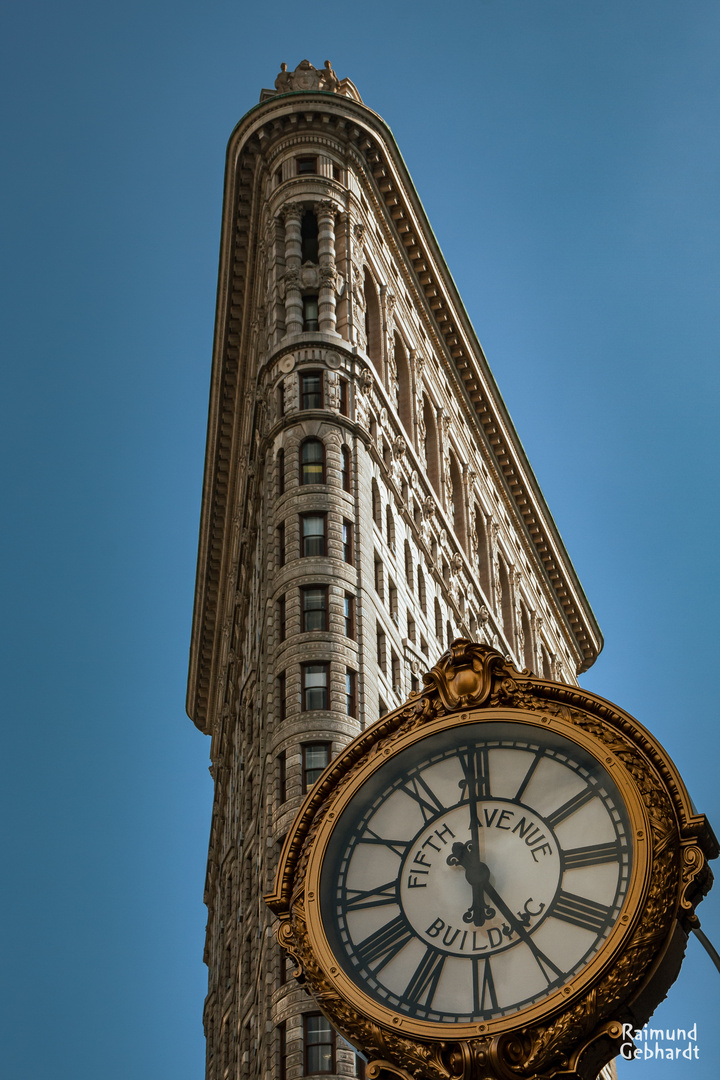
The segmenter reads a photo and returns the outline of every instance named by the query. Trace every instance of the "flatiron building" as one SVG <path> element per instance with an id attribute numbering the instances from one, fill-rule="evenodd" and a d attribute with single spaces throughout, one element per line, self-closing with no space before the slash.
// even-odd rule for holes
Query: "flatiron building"
<path id="1" fill-rule="evenodd" d="M 463 637 L 495 646 L 521 668 L 571 683 L 595 661 L 602 637 L 504 405 L 389 127 L 361 99 L 353 83 L 304 60 L 293 73 L 284 69 L 233 131 L 227 153 L 211 389 L 188 696 L 188 715 L 209 736 L 214 798 L 206 880 L 208 993 L 205 1008 L 208 1080 L 253 1077 L 293 1080 L 316 1074 L 350 1078 L 362 1072 L 363 1062 L 332 1029 L 294 978 L 273 936 L 273 919 L 262 898 L 271 887 L 283 840 L 304 796 L 330 759 L 364 728 L 405 700 L 453 639 Z"/>

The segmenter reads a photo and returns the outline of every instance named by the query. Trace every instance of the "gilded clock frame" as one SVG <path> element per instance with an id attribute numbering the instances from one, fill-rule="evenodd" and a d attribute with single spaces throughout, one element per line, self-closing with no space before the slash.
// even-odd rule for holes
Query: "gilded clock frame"
<path id="1" fill-rule="evenodd" d="M 386 1072 L 406 1078 L 500 1080 L 546 1076 L 588 1079 L 618 1051 L 623 1021 L 641 1027 L 677 975 L 687 934 L 697 920 L 693 910 L 713 881 L 706 861 L 718 855 L 717 842 L 704 816 L 696 814 L 675 767 L 661 747 L 637 721 L 603 699 L 582 690 L 518 671 L 496 650 L 459 639 L 424 678 L 425 689 L 360 735 L 334 760 L 305 799 L 283 847 L 274 893 L 265 898 L 278 917 L 277 940 L 296 959 L 296 973 L 336 1028 L 368 1056 L 370 1080 Z M 586 750 L 612 776 L 628 812 L 633 850 L 630 878 L 619 916 L 595 956 L 565 985 L 516 1013 L 481 1022 L 435 1023 L 400 1014 L 366 995 L 344 971 L 330 948 L 320 914 L 320 878 L 328 842 L 349 801 L 378 768 L 405 749 L 440 731 L 486 721 L 505 721 L 553 731 Z"/>

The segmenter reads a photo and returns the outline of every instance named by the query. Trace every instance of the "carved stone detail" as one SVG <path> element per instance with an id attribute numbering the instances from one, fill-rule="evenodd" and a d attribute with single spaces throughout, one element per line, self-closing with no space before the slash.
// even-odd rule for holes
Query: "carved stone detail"
<path id="1" fill-rule="evenodd" d="M 340 88 L 340 82 L 332 68 L 331 61 L 325 61 L 324 69 L 316 69 L 309 60 L 303 59 L 293 72 L 288 71 L 287 63 L 283 62 L 281 66 L 281 70 L 275 80 L 275 88 L 280 93 L 318 91 L 327 91 L 338 93 Z"/>

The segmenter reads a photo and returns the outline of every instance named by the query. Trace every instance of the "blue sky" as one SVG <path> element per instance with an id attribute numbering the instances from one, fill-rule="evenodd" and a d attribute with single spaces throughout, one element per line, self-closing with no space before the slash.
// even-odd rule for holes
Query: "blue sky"
<path id="1" fill-rule="evenodd" d="M 202 1075 L 203 881 L 211 799 L 207 742 L 183 714 L 204 447 L 225 145 L 235 123 L 274 79 L 281 61 L 331 62 L 389 122 L 606 638 L 606 650 L 582 683 L 625 707 L 652 729 L 677 761 L 698 807 L 720 828 L 718 699 L 718 357 L 720 9 L 707 0 L 489 0 L 348 5 L 137 0 L 105 3 L 6 4 L 0 22 L 3 127 L 2 272 L 4 551 L 3 955 L 2 1072 L 28 1080 L 195 1080 Z M 657 1015 L 658 1026 L 698 1027 L 699 1060 L 627 1066 L 620 1077 L 714 1080 L 720 1066 L 720 978 L 693 939 L 680 978 Z M 720 885 L 700 907 L 703 927 L 720 948 Z"/>

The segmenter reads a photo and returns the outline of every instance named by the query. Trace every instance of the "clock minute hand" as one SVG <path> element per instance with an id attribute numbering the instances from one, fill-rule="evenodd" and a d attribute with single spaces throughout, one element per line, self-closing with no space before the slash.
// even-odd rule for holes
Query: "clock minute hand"
<path id="1" fill-rule="evenodd" d="M 495 904 L 505 917 L 510 925 L 518 935 L 529 946 L 549 984 L 553 981 L 548 975 L 546 968 L 553 972 L 555 977 L 562 977 L 565 973 L 559 968 L 541 951 L 524 925 L 516 916 L 493 887 L 488 882 L 484 887 L 489 899 Z"/>

